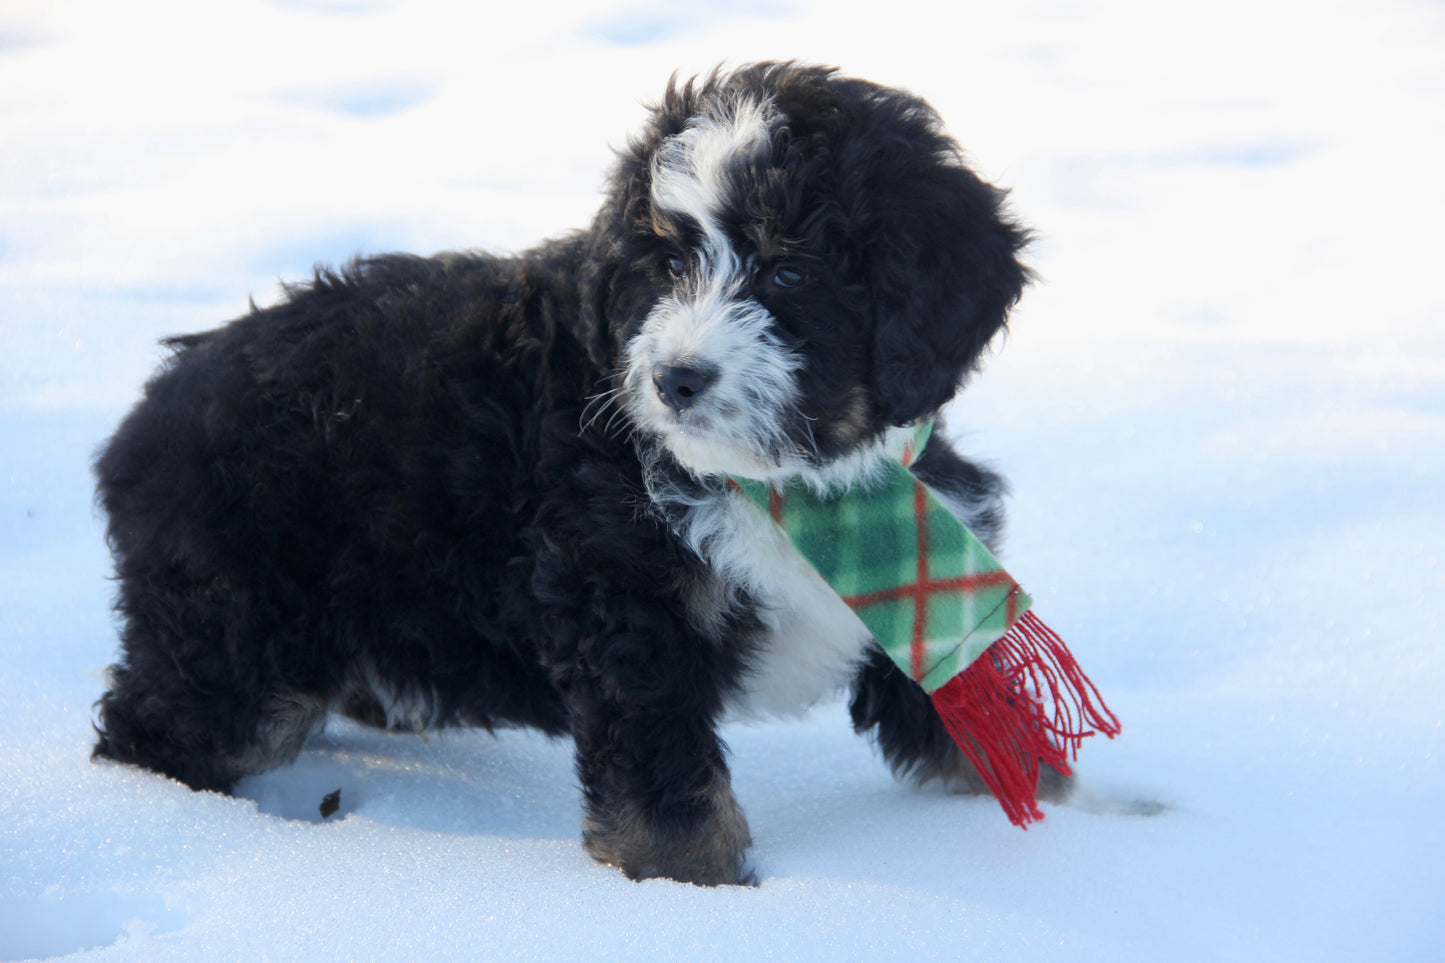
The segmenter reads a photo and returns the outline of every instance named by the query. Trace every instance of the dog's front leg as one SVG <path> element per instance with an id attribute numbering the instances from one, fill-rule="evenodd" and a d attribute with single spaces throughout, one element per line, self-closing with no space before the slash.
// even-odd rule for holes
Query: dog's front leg
<path id="1" fill-rule="evenodd" d="M 705 885 L 754 883 L 744 857 L 751 840 L 746 820 L 733 795 L 722 744 L 708 720 L 686 703 L 687 693 L 651 693 L 646 706 L 602 694 L 604 686 L 583 684 L 584 691 L 573 690 L 573 725 L 577 748 L 577 767 L 584 794 L 583 844 L 597 861 L 619 866 L 631 880 L 662 877 Z"/>
<path id="2" fill-rule="evenodd" d="M 747 662 L 747 635 L 757 629 L 722 607 L 715 574 L 657 513 L 638 511 L 642 480 L 617 471 L 629 463 L 622 459 L 576 473 L 585 484 L 550 502 L 530 586 L 540 608 L 539 656 L 563 699 L 576 749 L 576 768 L 583 793 L 583 843 L 595 860 L 618 866 L 632 880 L 660 877 L 706 885 L 752 883 L 745 859 L 750 840 L 747 822 L 733 795 L 724 746 L 714 728 Z"/>

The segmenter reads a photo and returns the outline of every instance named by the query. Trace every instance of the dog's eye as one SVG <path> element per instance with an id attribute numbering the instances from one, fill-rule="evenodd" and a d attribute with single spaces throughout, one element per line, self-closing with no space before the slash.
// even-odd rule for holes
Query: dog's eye
<path id="1" fill-rule="evenodd" d="M 805 283 L 807 279 L 806 271 L 793 266 L 784 264 L 777 267 L 773 270 L 771 279 L 776 286 L 784 288 L 793 288 L 798 287 Z"/>
<path id="2" fill-rule="evenodd" d="M 670 253 L 664 259 L 664 263 L 667 270 L 673 277 L 678 279 L 685 278 L 688 274 L 688 267 L 685 259 L 680 255 L 676 253 Z"/>

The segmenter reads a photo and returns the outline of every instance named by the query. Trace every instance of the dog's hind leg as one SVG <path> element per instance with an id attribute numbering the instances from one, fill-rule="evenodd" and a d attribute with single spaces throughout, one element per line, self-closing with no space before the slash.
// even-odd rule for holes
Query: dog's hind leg
<path id="1" fill-rule="evenodd" d="M 129 666 L 118 665 L 111 668 L 112 687 L 100 700 L 94 756 L 142 766 L 179 780 L 194 789 L 229 793 L 239 778 L 285 765 L 294 759 L 310 733 L 323 723 L 327 712 L 320 698 L 277 690 L 258 701 L 225 695 L 210 687 L 192 688 L 190 679 L 174 686 L 174 680 L 137 679 Z"/>
<path id="2" fill-rule="evenodd" d="M 325 720 L 324 701 L 284 685 L 272 676 L 262 657 L 235 637 L 247 628 L 233 606 L 217 605 L 214 591 L 177 591 L 174 586 L 138 588 L 133 580 L 123 583 L 120 609 L 126 617 L 122 660 L 110 669 L 110 688 L 99 701 L 98 740 L 92 756 L 143 766 L 174 778 L 197 790 L 207 789 L 229 793 L 238 778 L 286 764 L 294 758 L 308 734 Z"/>

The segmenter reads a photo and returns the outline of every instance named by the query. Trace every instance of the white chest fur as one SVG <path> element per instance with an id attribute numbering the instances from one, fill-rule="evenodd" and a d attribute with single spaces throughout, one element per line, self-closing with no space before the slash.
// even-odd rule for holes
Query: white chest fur
<path id="1" fill-rule="evenodd" d="M 845 687 L 853 677 L 872 636 L 849 607 L 796 550 L 783 532 L 740 492 L 733 491 L 691 511 L 685 535 L 725 582 L 744 588 L 755 601 L 764 630 L 741 691 L 729 708 L 730 715 L 744 718 L 796 714 Z"/>

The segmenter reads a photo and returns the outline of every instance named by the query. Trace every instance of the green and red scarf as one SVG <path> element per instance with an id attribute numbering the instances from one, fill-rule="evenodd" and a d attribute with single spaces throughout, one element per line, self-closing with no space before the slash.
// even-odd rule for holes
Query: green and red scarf
<path id="1" fill-rule="evenodd" d="M 1060 638 L 1031 612 L 1032 600 L 986 548 L 907 468 L 926 443 L 932 425 L 923 425 L 875 480 L 834 497 L 820 498 L 800 483 L 780 491 L 762 482 L 734 477 L 733 482 L 780 525 L 794 546 L 850 606 L 896 665 L 928 693 L 947 730 L 1015 824 L 1024 827 L 1043 816 L 1035 798 L 1041 764 L 1068 774 L 1082 740 L 1099 731 L 1112 738 L 1120 725 Z"/>

